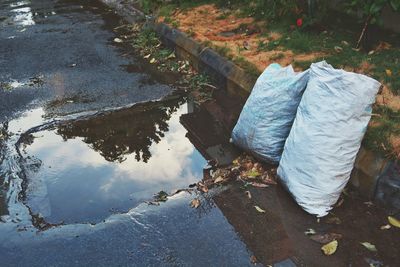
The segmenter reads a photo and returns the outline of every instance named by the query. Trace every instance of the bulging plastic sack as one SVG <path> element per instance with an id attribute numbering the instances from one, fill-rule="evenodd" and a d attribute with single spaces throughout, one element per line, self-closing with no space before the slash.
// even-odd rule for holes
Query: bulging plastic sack
<path id="1" fill-rule="evenodd" d="M 308 212 L 320 217 L 325 216 L 337 201 L 350 176 L 355 160 L 372 113 L 372 105 L 375 101 L 376 95 L 380 87 L 380 83 L 372 78 L 363 75 L 335 69 L 324 61 L 311 65 L 308 84 L 298 108 L 294 123 L 286 142 L 278 170 L 278 176 L 301 207 Z"/>
<path id="2" fill-rule="evenodd" d="M 253 155 L 257 158 L 272 163 L 278 163 L 282 153 L 285 141 L 289 133 L 295 117 L 297 109 L 308 80 L 308 71 L 300 73 L 296 73 L 291 66 L 283 67 L 275 63 L 268 66 L 258 79 L 241 113 L 237 123 L 233 130 L 232 135 L 233 143 Z"/>

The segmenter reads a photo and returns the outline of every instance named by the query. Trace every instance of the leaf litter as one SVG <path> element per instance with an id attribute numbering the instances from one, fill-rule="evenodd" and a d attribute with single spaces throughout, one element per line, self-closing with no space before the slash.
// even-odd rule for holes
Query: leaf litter
<path id="1" fill-rule="evenodd" d="M 328 243 L 321 247 L 321 249 L 325 255 L 329 256 L 335 253 L 337 249 L 338 245 L 338 241 L 336 240 L 335 240 Z"/>
<path id="2" fill-rule="evenodd" d="M 400 221 L 397 219 L 391 216 L 388 216 L 388 220 L 391 225 L 395 227 L 400 228 Z"/>
<path id="3" fill-rule="evenodd" d="M 375 245 L 372 244 L 368 242 L 361 242 L 359 243 L 370 251 L 373 252 L 377 252 L 377 250 L 375 246 Z"/>

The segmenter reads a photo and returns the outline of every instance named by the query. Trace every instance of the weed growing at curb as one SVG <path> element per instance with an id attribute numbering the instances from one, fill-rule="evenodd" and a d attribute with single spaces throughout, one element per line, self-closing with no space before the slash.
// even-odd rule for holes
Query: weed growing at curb
<path id="1" fill-rule="evenodd" d="M 190 65 L 189 61 L 177 59 L 175 52 L 167 48 L 162 44 L 155 31 L 140 24 L 135 24 L 133 25 L 126 25 L 124 31 L 128 31 L 128 33 L 119 33 L 123 36 L 129 36 L 126 41 L 127 43 L 131 45 L 146 62 L 157 68 L 158 71 L 168 74 L 169 73 L 178 74 L 178 80 L 174 84 L 177 88 L 189 92 L 194 95 L 194 100 L 197 102 L 204 102 L 212 98 L 212 92 L 215 88 L 210 82 L 209 76 L 198 74 Z"/>

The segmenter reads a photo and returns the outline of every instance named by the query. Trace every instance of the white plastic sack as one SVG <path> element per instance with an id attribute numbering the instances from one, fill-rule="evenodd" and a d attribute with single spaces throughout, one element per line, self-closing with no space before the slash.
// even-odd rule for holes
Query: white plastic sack
<path id="1" fill-rule="evenodd" d="M 311 65 L 309 82 L 300 103 L 294 123 L 286 142 L 278 170 L 279 177 L 301 207 L 308 212 L 320 216 L 325 216 L 338 199 L 349 178 L 366 129 L 371 116 L 372 108 L 377 93 L 380 87 L 380 82 L 363 75 L 335 69 L 324 61 Z"/>
<path id="2" fill-rule="evenodd" d="M 297 108 L 299 104 L 308 80 L 308 71 L 300 73 L 296 73 L 291 66 L 282 68 L 279 64 L 273 63 L 260 75 L 241 113 L 237 123 L 232 133 L 232 137 L 233 143 L 262 160 L 274 163 L 278 163 L 280 159 L 285 141 L 289 133 L 295 117 Z"/>

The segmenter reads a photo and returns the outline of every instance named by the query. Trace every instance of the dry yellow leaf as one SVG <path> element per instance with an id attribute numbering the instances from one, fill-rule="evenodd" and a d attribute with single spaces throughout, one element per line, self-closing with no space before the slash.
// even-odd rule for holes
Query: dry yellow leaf
<path id="1" fill-rule="evenodd" d="M 385 71 L 387 76 L 391 77 L 392 75 L 392 71 L 390 69 L 386 69 Z"/>
<path id="2" fill-rule="evenodd" d="M 388 216 L 388 220 L 391 225 L 395 227 L 400 228 L 400 221 L 395 218 L 391 216 Z"/>
<path id="3" fill-rule="evenodd" d="M 338 241 L 336 240 L 333 241 L 321 247 L 321 249 L 325 255 L 329 256 L 330 255 L 334 254 L 336 252 L 338 245 Z"/>

